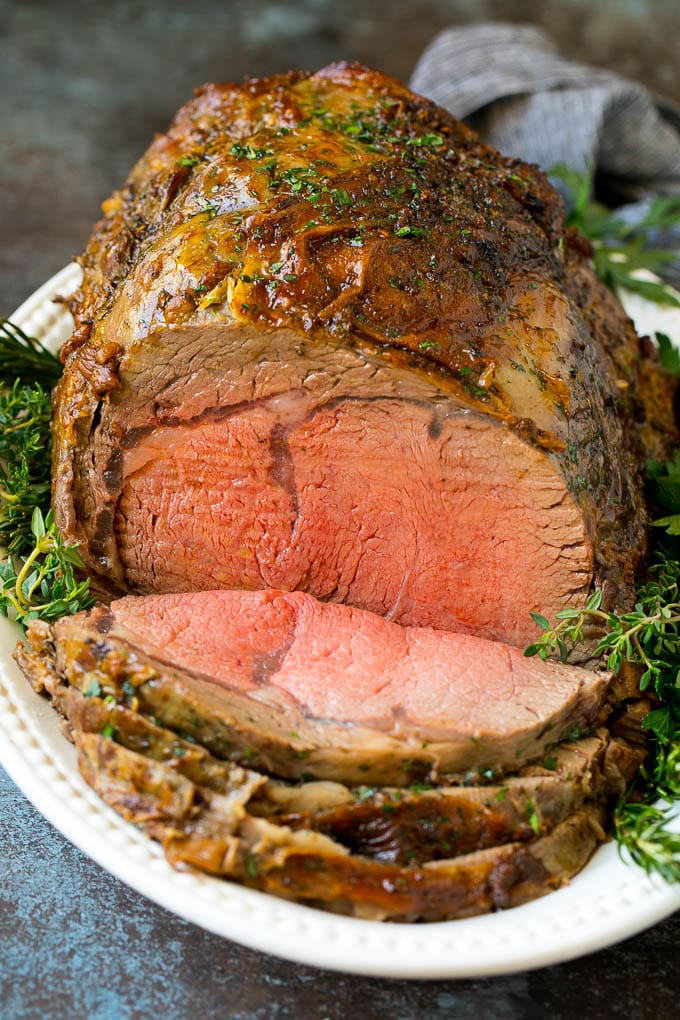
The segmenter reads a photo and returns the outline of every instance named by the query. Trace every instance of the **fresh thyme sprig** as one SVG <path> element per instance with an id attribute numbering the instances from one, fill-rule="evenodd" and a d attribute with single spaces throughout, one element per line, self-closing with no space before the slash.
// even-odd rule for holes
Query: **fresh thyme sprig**
<path id="1" fill-rule="evenodd" d="M 605 612 L 601 609 L 602 591 L 596 588 L 582 609 L 566 608 L 555 613 L 556 623 L 552 628 L 543 615 L 532 613 L 532 618 L 544 631 L 539 640 L 525 649 L 525 656 L 539 655 L 544 660 L 557 651 L 563 662 L 567 662 L 570 651 L 584 642 L 584 632 L 588 623 L 596 623 L 603 632 L 593 652 L 593 657 L 605 659 L 608 669 L 618 673 L 625 661 L 641 665 L 643 670 L 640 680 L 640 691 L 646 691 L 652 684 L 657 695 L 662 698 L 667 694 L 666 687 L 674 685 L 680 665 L 680 562 L 664 559 L 650 568 L 650 579 L 639 588 L 634 610 L 626 613 Z"/>
<path id="2" fill-rule="evenodd" d="M 572 207 L 565 221 L 566 225 L 575 227 L 591 242 L 594 251 L 593 262 L 597 274 L 610 289 L 624 288 L 637 293 L 654 303 L 680 307 L 680 301 L 668 286 L 658 281 L 639 279 L 635 274 L 636 270 L 644 269 L 656 272 L 675 259 L 671 252 L 648 246 L 651 232 L 665 230 L 680 223 L 680 198 L 661 196 L 651 202 L 647 215 L 636 224 L 627 224 L 617 217 L 615 212 L 593 198 L 593 181 L 591 168 L 581 173 L 563 164 L 559 164 L 550 169 L 550 174 L 562 181 L 571 196 Z"/>
<path id="3" fill-rule="evenodd" d="M 31 529 L 34 539 L 34 546 L 25 558 L 10 557 L 0 567 L 0 613 L 4 616 L 12 615 L 22 626 L 37 618 L 52 620 L 88 607 L 94 603 L 89 594 L 89 577 L 78 581 L 75 570 L 84 566 L 76 547 L 66 545 L 54 522 L 51 510 L 45 518 L 37 506 L 32 514 Z"/>
<path id="4" fill-rule="evenodd" d="M 604 659 L 609 669 L 619 673 L 625 660 L 641 667 L 640 691 L 653 690 L 659 703 L 642 721 L 650 736 L 650 748 L 647 760 L 633 785 L 619 801 L 614 814 L 615 833 L 620 849 L 626 848 L 632 860 L 649 873 L 655 872 L 667 880 L 680 882 L 680 834 L 669 827 L 675 809 L 655 804 L 658 799 L 674 800 L 680 798 L 680 563 L 671 555 L 678 550 L 671 544 L 657 550 L 658 561 L 650 568 L 648 580 L 639 587 L 634 610 L 622 614 L 603 611 L 601 590 L 593 592 L 582 609 L 565 609 L 557 612 L 554 626 L 540 614 L 531 615 L 543 632 L 539 640 L 524 650 L 527 656 L 537 655 L 545 660 L 556 651 L 565 662 L 572 649 L 583 642 L 587 625 L 595 624 L 601 633 L 592 655 Z M 676 453 L 671 465 L 677 464 L 680 471 L 680 453 Z"/>
<path id="5" fill-rule="evenodd" d="M 36 340 L 6 320 L 0 320 L 0 615 L 12 617 L 24 626 L 35 617 L 50 620 L 88 607 L 93 601 L 89 594 L 90 580 L 77 574 L 83 564 L 75 546 L 67 545 L 58 531 L 50 509 L 50 405 L 49 390 L 57 382 L 61 369 L 60 362 Z"/>
<path id="6" fill-rule="evenodd" d="M 524 652 L 544 658 L 557 651 L 564 662 L 573 648 L 584 641 L 587 624 L 596 624 L 599 635 L 593 654 L 605 660 L 609 669 L 619 672 L 625 660 L 641 667 L 640 690 L 653 690 L 659 702 L 642 721 L 650 736 L 649 755 L 632 786 L 620 800 L 614 812 L 614 828 L 620 851 L 626 849 L 631 859 L 648 873 L 655 873 L 669 881 L 680 882 L 680 834 L 671 827 L 676 807 L 659 805 L 658 800 L 680 800 L 680 538 L 680 479 L 680 449 L 668 461 L 647 463 L 647 498 L 652 511 L 670 511 L 671 515 L 652 522 L 665 528 L 666 534 L 658 533 L 654 544 L 656 561 L 649 569 L 647 580 L 639 586 L 634 610 L 622 614 L 603 611 L 601 591 L 593 591 L 582 610 L 565 609 L 558 612 L 553 627 L 541 614 L 531 614 L 544 634 Z M 673 371 L 671 342 L 666 336 L 657 337 L 668 371 Z"/>
<path id="7" fill-rule="evenodd" d="M 19 327 L 6 318 L 0 317 L 0 387 L 12 387 L 16 381 L 29 385 L 39 385 L 48 392 L 58 381 L 61 374 L 62 367 L 58 358 L 44 347 L 36 338 L 29 336 Z"/>
<path id="8" fill-rule="evenodd" d="M 49 427 L 51 410 L 49 396 L 38 383 L 32 387 L 17 380 L 10 390 L 0 391 L 0 546 L 11 555 L 27 553 L 32 545 L 31 521 L 34 507 L 49 507 L 50 485 L 50 454 Z"/>

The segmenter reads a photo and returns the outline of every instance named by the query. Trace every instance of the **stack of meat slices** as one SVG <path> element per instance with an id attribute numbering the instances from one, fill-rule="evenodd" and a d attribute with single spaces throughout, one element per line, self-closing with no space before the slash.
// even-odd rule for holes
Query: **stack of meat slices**
<path id="1" fill-rule="evenodd" d="M 282 895 L 367 917 L 401 920 L 454 918 L 523 902 L 560 885 L 583 866 L 604 834 L 607 800 L 621 793 L 646 753 L 603 728 L 615 698 L 611 675 L 523 657 L 518 649 L 484 639 L 394 624 L 366 611 L 320 602 L 304 593 L 218 591 L 194 594 L 127 597 L 88 613 L 30 627 L 31 649 L 19 648 L 18 661 L 37 690 L 46 690 L 67 719 L 83 775 L 108 804 L 161 840 L 169 858 Z"/>
<path id="2" fill-rule="evenodd" d="M 66 539 L 77 542 L 104 605 L 53 625 L 33 624 L 17 658 L 36 688 L 48 692 L 67 721 L 83 775 L 108 803 L 163 843 L 169 859 L 284 896 L 361 916 L 400 920 L 453 918 L 520 903 L 560 885 L 583 866 L 606 831 L 609 809 L 645 753 L 620 734 L 636 732 L 626 684 L 604 672 L 522 657 L 536 631 L 529 614 L 582 606 L 596 584 L 607 608 L 629 605 L 646 543 L 640 465 L 674 440 L 671 386 L 615 300 L 591 273 L 586 242 L 564 230 L 560 202 L 540 171 L 484 147 L 464 125 L 392 80 L 357 66 L 333 65 L 324 71 L 204 88 L 155 142 L 105 208 L 83 260 L 84 282 L 72 305 L 76 324 L 54 404 L 54 509 Z"/>

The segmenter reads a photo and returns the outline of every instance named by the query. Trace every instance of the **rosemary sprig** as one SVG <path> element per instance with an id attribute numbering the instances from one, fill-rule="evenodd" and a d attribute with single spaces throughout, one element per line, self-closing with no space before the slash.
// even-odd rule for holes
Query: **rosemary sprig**
<path id="1" fill-rule="evenodd" d="M 17 380 L 22 384 L 33 385 L 39 384 L 44 390 L 49 391 L 58 381 L 61 374 L 62 366 L 58 358 L 44 347 L 36 338 L 28 336 L 22 329 L 7 319 L 0 316 L 0 387 L 12 387 Z"/>
<path id="2" fill-rule="evenodd" d="M 680 378 L 680 350 L 673 343 L 668 335 L 662 332 L 657 331 L 655 335 L 660 362 L 665 369 L 672 375 Z"/>
<path id="3" fill-rule="evenodd" d="M 632 790 L 619 801 L 614 814 L 615 831 L 620 850 L 625 848 L 634 862 L 649 874 L 655 872 L 669 882 L 680 882 L 680 833 L 671 828 L 675 813 L 674 806 L 660 806 L 652 802 L 660 798 L 670 801 L 680 798 L 680 730 L 668 732 L 667 739 L 658 739 L 648 762 L 641 770 L 635 793 L 640 799 L 631 799 Z M 649 721 L 662 710 L 656 710 L 647 717 Z"/>
<path id="4" fill-rule="evenodd" d="M 670 460 L 663 462 L 650 461 L 647 465 L 647 473 L 649 493 L 653 503 L 661 509 L 671 513 L 651 522 L 653 526 L 663 527 L 669 536 L 680 536 L 680 450 L 676 450 Z M 658 339 L 664 334 L 657 334 Z"/>
<path id="5" fill-rule="evenodd" d="M 655 303 L 680 307 L 680 301 L 668 286 L 658 281 L 639 279 L 635 274 L 636 270 L 644 269 L 656 272 L 674 260 L 675 256 L 670 252 L 649 246 L 650 233 L 661 231 L 680 223 L 680 198 L 661 196 L 653 201 L 646 216 L 635 225 L 625 223 L 609 208 L 593 198 L 592 168 L 580 173 L 563 164 L 559 164 L 550 169 L 550 174 L 562 181 L 571 197 L 571 209 L 565 221 L 566 225 L 575 227 L 592 243 L 594 268 L 605 284 L 613 290 L 623 288 L 637 293 Z"/>
<path id="6" fill-rule="evenodd" d="M 622 800 L 616 807 L 614 815 L 615 830 L 620 849 L 625 848 L 633 862 L 642 868 L 647 874 L 656 873 L 669 882 L 680 882 L 680 832 L 676 832 L 668 827 L 673 815 L 673 808 L 661 808 L 652 804 L 627 800 Z"/>

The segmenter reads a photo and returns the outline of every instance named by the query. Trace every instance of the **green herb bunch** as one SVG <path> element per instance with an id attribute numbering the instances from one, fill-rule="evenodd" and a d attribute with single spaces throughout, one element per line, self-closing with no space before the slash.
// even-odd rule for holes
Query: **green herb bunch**
<path id="1" fill-rule="evenodd" d="M 592 654 L 603 659 L 608 668 L 618 673 L 626 661 L 640 666 L 640 691 L 653 693 L 657 700 L 656 707 L 644 718 L 643 725 L 650 733 L 650 749 L 648 758 L 633 786 L 617 805 L 614 816 L 615 832 L 620 847 L 625 847 L 634 861 L 648 872 L 656 872 L 668 881 L 680 881 L 680 834 L 669 825 L 675 813 L 673 806 L 659 806 L 658 799 L 675 800 L 680 798 L 680 453 L 679 449 L 668 462 L 649 462 L 647 472 L 650 505 L 672 513 L 653 522 L 666 530 L 656 540 L 647 579 L 639 586 L 634 608 L 625 614 L 602 610 L 602 591 L 595 590 L 582 610 L 567 608 L 557 612 L 554 626 L 541 614 L 532 614 L 534 622 L 544 631 L 539 640 L 524 650 L 527 656 L 539 655 L 544 660 L 557 651 L 564 662 L 573 648 L 583 643 L 588 625 L 597 625 L 601 635 Z"/>
<path id="2" fill-rule="evenodd" d="M 544 634 L 524 652 L 544 659 L 556 652 L 564 662 L 573 648 L 584 641 L 586 627 L 596 625 L 601 635 L 593 654 L 603 659 L 611 670 L 619 673 L 625 660 L 641 667 L 640 690 L 654 692 L 659 704 L 643 720 L 651 741 L 649 757 L 633 786 L 620 801 L 613 816 L 619 848 L 626 847 L 631 859 L 649 873 L 653 871 L 669 881 L 680 881 L 680 832 L 673 831 L 674 807 L 656 804 L 659 799 L 670 801 L 680 799 L 680 449 L 667 462 L 650 462 L 647 466 L 648 501 L 661 515 L 651 523 L 666 532 L 658 538 L 647 580 L 638 588 L 636 606 L 626 614 L 603 611 L 601 590 L 593 592 L 582 610 L 567 608 L 557 613 L 553 627 L 540 613 L 531 615 Z M 611 209 L 594 199 L 592 172 L 580 173 L 560 164 L 551 170 L 551 174 L 561 180 L 571 194 L 572 206 L 565 225 L 575 227 L 592 243 L 594 269 L 610 290 L 626 289 L 658 304 L 680 306 L 677 296 L 662 282 L 638 278 L 635 272 L 642 269 L 657 272 L 675 258 L 671 253 L 650 246 L 650 234 L 680 224 L 680 199 L 661 196 L 653 201 L 646 216 L 635 225 L 625 224 Z M 680 353 L 664 333 L 656 333 L 660 361 L 669 372 L 680 377 Z"/>
<path id="3" fill-rule="evenodd" d="M 23 625 L 36 618 L 53 619 L 91 605 L 88 579 L 77 576 L 83 564 L 75 546 L 66 545 L 57 529 L 50 508 L 50 389 L 58 380 L 61 367 L 57 358 L 8 320 L 0 320 L 0 614 L 14 618 Z"/>
<path id="4" fill-rule="evenodd" d="M 657 741 L 650 755 L 650 762 L 642 768 L 634 800 L 631 791 L 619 801 L 614 814 L 615 833 L 620 847 L 625 847 L 633 861 L 648 873 L 656 873 L 669 882 L 680 882 L 680 833 L 672 828 L 676 810 L 673 805 L 664 806 L 654 803 L 660 798 L 667 801 L 680 799 L 680 734 L 677 730 L 666 739 Z"/>
<path id="5" fill-rule="evenodd" d="M 671 252 L 649 247 L 650 232 L 663 230 L 680 223 L 680 198 L 662 196 L 653 200 L 645 217 L 634 225 L 623 222 L 611 209 L 593 198 L 593 186 L 592 169 L 581 173 L 563 164 L 559 164 L 550 169 L 550 175 L 563 182 L 570 194 L 572 205 L 565 224 L 574 227 L 591 242 L 594 251 L 593 262 L 598 275 L 607 286 L 616 291 L 620 288 L 635 292 L 655 303 L 680 307 L 680 301 L 668 286 L 658 281 L 637 278 L 635 272 L 641 269 L 657 272 L 676 258 Z"/>
<path id="6" fill-rule="evenodd" d="M 50 404 L 49 396 L 40 385 L 30 386 L 17 380 L 10 390 L 0 391 L 0 545 L 10 554 L 26 554 L 32 545 L 31 522 L 34 507 L 49 505 L 50 485 L 50 449 L 49 438 Z"/>
<path id="7" fill-rule="evenodd" d="M 0 317 L 0 387 L 9 388 L 17 381 L 31 386 L 39 384 L 48 392 L 58 381 L 61 374 L 61 364 L 58 358 L 48 350 L 35 338 L 31 337 L 8 319 Z"/>
<path id="8" fill-rule="evenodd" d="M 52 620 L 87 607 L 93 603 L 89 595 L 90 578 L 78 579 L 76 571 L 84 566 L 76 547 L 66 545 L 55 524 L 52 512 L 44 516 L 39 507 L 35 507 L 31 519 L 31 531 L 33 546 L 25 558 L 16 556 L 8 558 L 0 567 L 2 586 L 0 593 L 0 612 L 7 616 L 10 609 L 15 619 L 24 625 L 35 619 Z"/>

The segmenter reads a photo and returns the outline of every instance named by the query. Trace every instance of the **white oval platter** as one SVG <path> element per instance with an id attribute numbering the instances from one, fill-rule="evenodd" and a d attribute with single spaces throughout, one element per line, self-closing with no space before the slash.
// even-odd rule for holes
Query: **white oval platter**
<path id="1" fill-rule="evenodd" d="M 170 868 L 159 847 L 114 813 L 88 788 L 77 771 L 73 748 L 61 734 L 57 718 L 47 702 L 34 694 L 10 658 L 19 634 L 18 627 L 0 618 L 0 761 L 22 792 L 64 836 L 111 873 L 158 904 L 220 936 L 301 963 L 353 973 L 398 978 L 445 978 L 485 976 L 523 970 L 570 959 L 613 943 L 638 932 L 680 908 L 680 886 L 670 886 L 621 861 L 613 842 L 600 848 L 586 868 L 570 885 L 532 903 L 504 912 L 458 921 L 416 925 L 385 924 L 342 917 L 282 900 L 204 875 Z M 69 296 L 80 280 L 80 269 L 72 264 L 53 277 L 22 305 L 11 318 L 24 330 L 56 348 L 69 334 L 72 322 L 64 306 L 51 301 L 55 295 Z M 680 309 L 660 309 L 630 294 L 626 299 L 627 310 L 645 331 L 661 330 L 680 342 Z"/>

